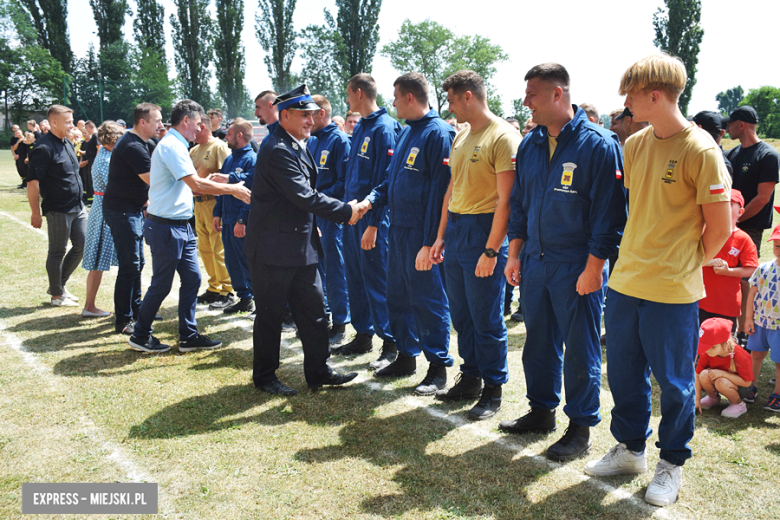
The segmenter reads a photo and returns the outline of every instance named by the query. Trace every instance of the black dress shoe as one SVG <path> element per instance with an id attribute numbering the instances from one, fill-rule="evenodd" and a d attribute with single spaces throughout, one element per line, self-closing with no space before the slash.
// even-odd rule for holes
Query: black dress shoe
<path id="1" fill-rule="evenodd" d="M 273 395 L 292 396 L 296 395 L 297 391 L 287 386 L 277 379 L 268 383 L 258 385 L 254 385 L 260 390 Z"/>
<path id="2" fill-rule="evenodd" d="M 315 391 L 319 390 L 322 386 L 326 385 L 335 386 L 342 385 L 355 379 L 359 375 L 355 372 L 344 374 L 331 370 L 330 374 L 317 382 L 309 383 L 308 386 L 310 390 Z"/>

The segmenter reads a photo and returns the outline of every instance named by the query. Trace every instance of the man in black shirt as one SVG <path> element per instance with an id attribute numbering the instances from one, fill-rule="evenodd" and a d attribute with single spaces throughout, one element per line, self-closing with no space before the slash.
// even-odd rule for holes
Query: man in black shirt
<path id="1" fill-rule="evenodd" d="M 17 149 L 19 148 L 19 144 L 23 139 L 23 135 L 18 125 L 12 125 L 12 136 L 10 140 L 10 147 L 16 167 L 17 171 L 21 178 L 23 182 L 16 188 L 22 189 L 27 187 L 24 181 L 25 175 L 20 167 L 19 160 L 19 155 Z"/>
<path id="2" fill-rule="evenodd" d="M 721 144 L 722 138 L 725 133 L 727 123 L 723 122 L 725 118 L 718 112 L 710 111 L 702 111 L 693 116 L 693 122 L 712 136 L 721 149 L 729 175 L 733 178 L 733 168 L 724 151 Z"/>
<path id="3" fill-rule="evenodd" d="M 77 306 L 77 299 L 64 288 L 70 276 L 82 259 L 86 232 L 87 216 L 81 197 L 83 189 L 79 173 L 78 161 L 72 143 L 66 137 L 73 128 L 73 114 L 70 108 L 60 105 L 51 105 L 47 115 L 51 123 L 50 131 L 39 139 L 30 153 L 27 177 L 28 187 L 28 199 L 32 212 L 31 225 L 38 230 L 42 227 L 42 213 L 47 219 L 49 245 L 46 265 L 52 306 Z M 66 254 L 69 239 L 72 247 Z M 39 196 L 43 199 L 39 207 Z"/>
<path id="4" fill-rule="evenodd" d="M 219 109 L 214 108 L 209 110 L 207 114 L 209 118 L 211 131 L 213 137 L 220 139 L 224 141 L 226 139 L 227 131 L 222 125 L 222 123 L 224 116 L 223 112 Z"/>
<path id="5" fill-rule="evenodd" d="M 115 326 L 117 332 L 132 334 L 141 301 L 141 273 L 145 262 L 143 250 L 143 211 L 148 201 L 148 186 L 150 181 L 151 157 L 147 143 L 163 125 L 159 106 L 149 103 L 140 103 L 134 110 L 133 128 L 124 134 L 115 145 L 110 162 L 108 182 L 103 201 L 104 218 L 110 229 L 117 253 L 118 271 L 114 293 L 116 321 Z"/>

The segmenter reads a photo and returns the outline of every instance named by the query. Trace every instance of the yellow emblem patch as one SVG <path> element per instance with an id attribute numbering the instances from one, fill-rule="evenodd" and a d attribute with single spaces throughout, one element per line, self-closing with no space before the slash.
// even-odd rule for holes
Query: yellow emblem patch
<path id="1" fill-rule="evenodd" d="M 410 152 L 406 162 L 408 166 L 413 166 L 416 159 L 416 157 L 419 152 L 419 148 L 415 147 L 413 147 Z"/>
<path id="2" fill-rule="evenodd" d="M 329 152 L 328 150 L 323 150 L 321 153 L 320 162 L 320 166 L 324 166 L 326 163 Z"/>
<path id="3" fill-rule="evenodd" d="M 361 146 L 361 153 L 364 153 L 364 155 L 367 151 L 370 140 L 370 137 L 365 137 L 363 144 Z"/>
<path id="4" fill-rule="evenodd" d="M 578 166 L 574 163 L 563 163 L 563 171 L 561 180 L 561 184 L 565 186 L 571 186 L 573 178 L 574 169 Z"/>

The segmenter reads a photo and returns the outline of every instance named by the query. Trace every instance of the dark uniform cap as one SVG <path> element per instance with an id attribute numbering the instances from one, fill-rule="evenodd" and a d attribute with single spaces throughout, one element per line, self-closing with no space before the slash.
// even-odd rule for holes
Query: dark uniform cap
<path id="1" fill-rule="evenodd" d="M 623 112 L 615 117 L 614 120 L 621 120 L 626 117 L 632 117 L 633 119 L 633 115 L 630 110 L 626 107 Z"/>
<path id="2" fill-rule="evenodd" d="M 713 134 L 718 134 L 721 130 L 726 128 L 728 118 L 724 118 L 720 113 L 713 111 L 701 111 L 694 116 L 692 120 L 696 125 L 700 125 L 704 129 Z"/>
<path id="3" fill-rule="evenodd" d="M 754 108 L 746 105 L 737 108 L 731 113 L 728 119 L 728 122 L 735 121 L 742 121 L 751 124 L 758 124 L 759 120 L 757 113 Z"/>
<path id="4" fill-rule="evenodd" d="M 272 105 L 276 105 L 279 112 L 286 109 L 289 110 L 320 111 L 320 107 L 314 102 L 306 85 L 306 83 L 286 93 L 279 95 Z"/>

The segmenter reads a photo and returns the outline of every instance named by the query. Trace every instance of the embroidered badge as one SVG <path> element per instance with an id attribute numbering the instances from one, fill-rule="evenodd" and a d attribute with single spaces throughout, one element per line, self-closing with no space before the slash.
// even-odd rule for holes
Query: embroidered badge
<path id="1" fill-rule="evenodd" d="M 565 186 L 571 186 L 573 178 L 574 171 L 578 166 L 574 163 L 569 163 L 563 163 L 563 171 L 561 179 L 561 184 Z"/>
<path id="2" fill-rule="evenodd" d="M 327 158 L 330 152 L 327 150 L 323 150 L 321 153 L 320 162 L 320 166 L 324 166 L 326 164 Z"/>
<path id="3" fill-rule="evenodd" d="M 370 140 L 370 137 L 365 137 L 363 144 L 362 144 L 360 149 L 361 153 L 365 154 L 367 151 Z"/>
<path id="4" fill-rule="evenodd" d="M 736 257 L 739 255 L 740 251 L 740 250 L 735 247 L 732 247 L 728 253 L 730 255 Z"/>
<path id="5" fill-rule="evenodd" d="M 622 179 L 622 174 L 621 170 L 617 170 L 615 171 L 616 175 L 616 179 Z"/>
<path id="6" fill-rule="evenodd" d="M 725 192 L 725 188 L 723 184 L 721 183 L 722 184 L 718 184 L 710 185 L 710 193 L 711 195 L 724 193 Z"/>
<path id="7" fill-rule="evenodd" d="M 480 150 L 481 147 L 480 146 L 476 146 L 474 149 L 471 160 L 471 162 L 477 162 L 478 160 L 478 154 Z"/>
<path id="8" fill-rule="evenodd" d="M 410 152 L 407 158 L 406 163 L 408 166 L 413 166 L 416 159 L 416 157 L 419 152 L 419 148 L 415 147 L 413 147 L 410 151 Z"/>
<path id="9" fill-rule="evenodd" d="M 443 158 L 443 160 L 442 164 L 446 166 L 449 166 L 449 157 L 445 157 L 447 158 Z"/>

